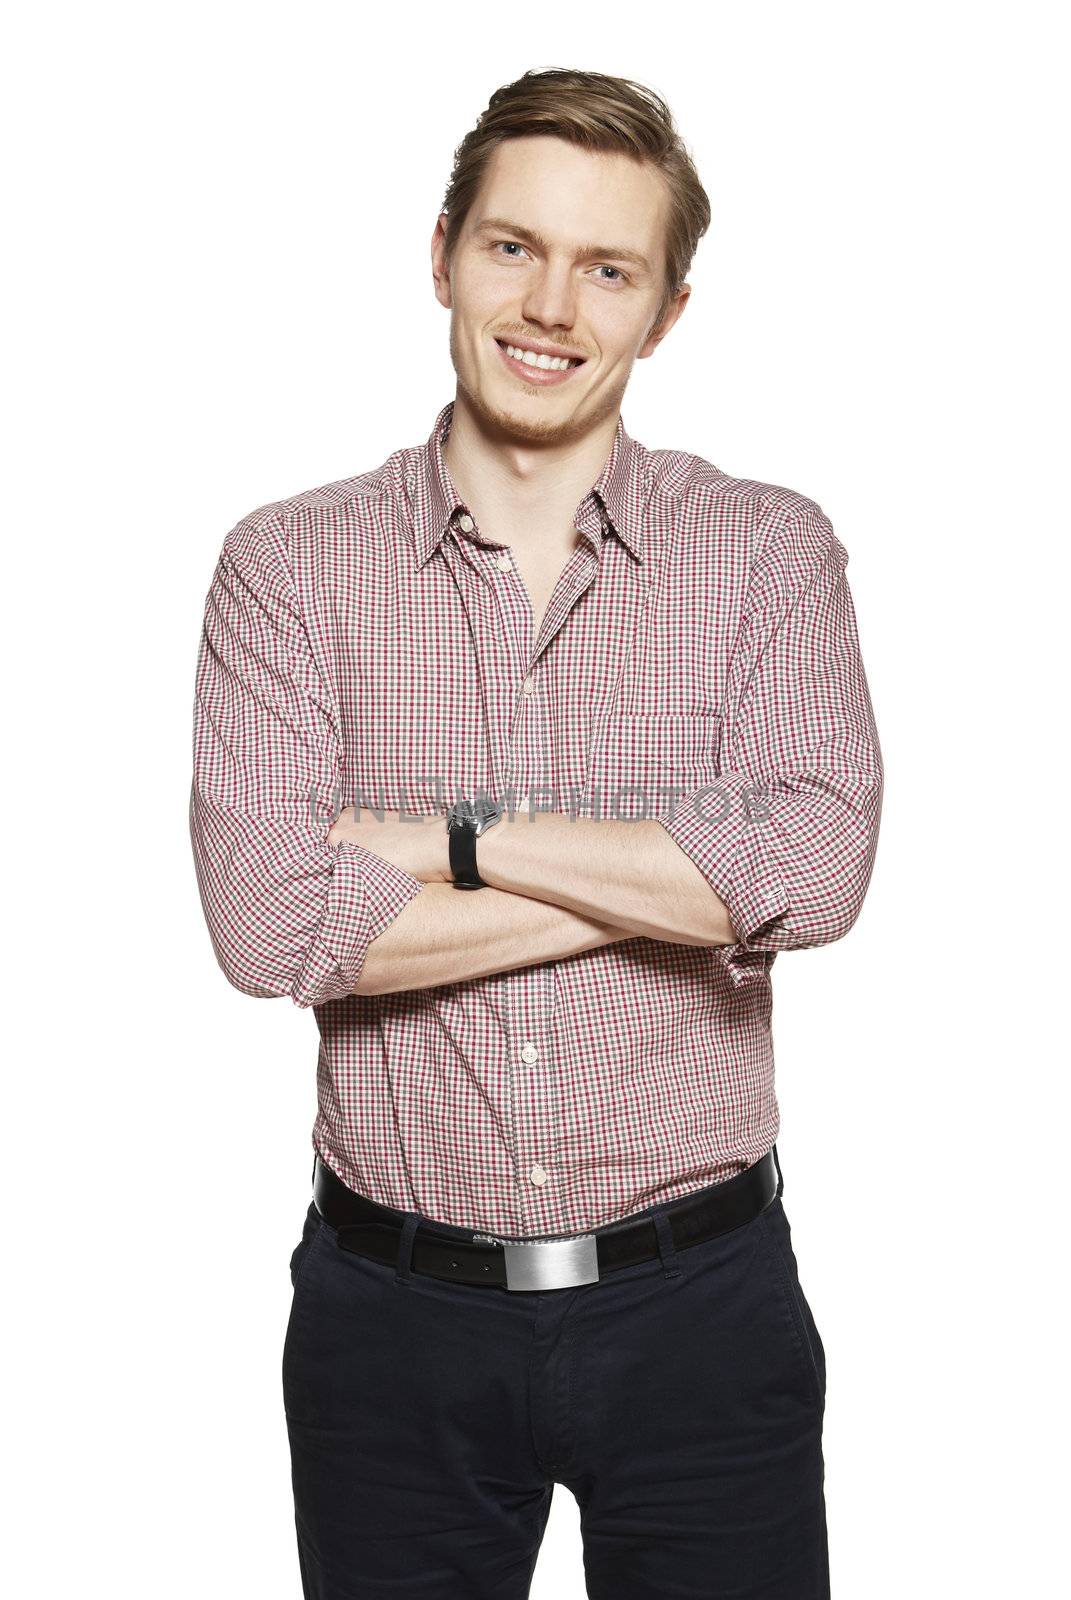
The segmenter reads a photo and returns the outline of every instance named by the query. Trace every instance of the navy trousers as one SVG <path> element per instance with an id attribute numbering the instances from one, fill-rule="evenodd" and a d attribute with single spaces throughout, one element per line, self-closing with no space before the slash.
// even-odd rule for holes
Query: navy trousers
<path id="1" fill-rule="evenodd" d="M 412 1235 L 424 1218 L 409 1212 L 393 1267 L 345 1251 L 311 1204 L 290 1265 L 294 1290 L 281 1363 L 301 1577 L 305 1600 L 371 1600 L 393 1595 L 435 1600 L 521 1600 L 527 1598 L 556 1483 L 571 1491 L 579 1505 L 586 1593 L 593 1600 L 826 1600 L 829 1586 L 822 1444 L 826 1354 L 799 1277 L 779 1181 L 776 1200 L 752 1222 L 700 1244 L 675 1252 L 663 1205 L 647 1208 L 660 1240 L 660 1257 L 610 1273 L 599 1283 L 541 1293 L 444 1282 L 411 1272 Z"/>

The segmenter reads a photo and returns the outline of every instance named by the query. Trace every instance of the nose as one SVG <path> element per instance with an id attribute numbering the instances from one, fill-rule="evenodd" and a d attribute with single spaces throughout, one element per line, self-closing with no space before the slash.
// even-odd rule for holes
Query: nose
<path id="1" fill-rule="evenodd" d="M 547 331 L 548 340 L 557 337 L 566 343 L 576 318 L 576 288 L 569 265 L 546 262 L 528 280 L 522 306 L 522 316 L 525 321 L 556 332 Z"/>

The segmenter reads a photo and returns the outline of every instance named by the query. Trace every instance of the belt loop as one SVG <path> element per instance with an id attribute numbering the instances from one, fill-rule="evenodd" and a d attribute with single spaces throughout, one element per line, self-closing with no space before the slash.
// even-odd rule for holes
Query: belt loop
<path id="1" fill-rule="evenodd" d="M 406 1214 L 402 1224 L 395 1273 L 395 1284 L 408 1283 L 412 1274 L 411 1262 L 414 1238 L 421 1219 L 419 1213 L 411 1212 Z"/>
<path id="2" fill-rule="evenodd" d="M 781 1171 L 777 1150 L 776 1141 L 772 1147 L 774 1160 L 778 1175 L 778 1181 L 775 1198 L 780 1198 L 783 1190 L 783 1177 Z"/>
<path id="3" fill-rule="evenodd" d="M 681 1268 L 677 1259 L 677 1254 L 672 1235 L 672 1229 L 665 1208 L 657 1205 L 652 1212 L 652 1217 L 656 1230 L 660 1254 L 663 1262 L 664 1274 L 667 1278 L 681 1275 Z"/>

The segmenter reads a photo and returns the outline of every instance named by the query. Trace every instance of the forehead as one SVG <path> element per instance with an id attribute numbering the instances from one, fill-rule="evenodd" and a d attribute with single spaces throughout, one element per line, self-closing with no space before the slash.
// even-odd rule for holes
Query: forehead
<path id="1" fill-rule="evenodd" d="M 508 218 L 544 236 L 552 245 L 568 248 L 582 244 L 617 245 L 641 252 L 656 268 L 661 266 L 668 202 L 664 179 L 651 163 L 638 161 L 624 154 L 588 151 L 555 137 L 537 136 L 505 140 L 492 154 L 466 223 L 466 231 L 472 232 L 488 217 Z"/>

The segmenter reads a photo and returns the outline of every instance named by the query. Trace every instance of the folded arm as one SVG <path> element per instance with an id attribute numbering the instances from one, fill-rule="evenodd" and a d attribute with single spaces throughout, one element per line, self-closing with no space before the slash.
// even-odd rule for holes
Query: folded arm
<path id="1" fill-rule="evenodd" d="M 256 997 L 288 996 L 302 1009 L 348 994 L 357 984 L 370 945 L 424 886 L 417 877 L 357 842 L 328 843 L 327 836 L 337 811 L 343 764 L 338 711 L 311 652 L 288 563 L 284 531 L 273 516 L 261 522 L 253 514 L 227 535 L 206 601 L 197 667 L 189 825 L 198 884 L 216 958 L 231 985 Z"/>
<path id="2" fill-rule="evenodd" d="M 726 908 L 697 867 L 656 820 L 591 819 L 519 809 L 512 818 L 508 814 L 478 841 L 477 856 L 480 876 L 494 888 L 550 902 L 622 928 L 627 934 L 682 944 L 729 944 L 735 937 Z"/>
<path id="3" fill-rule="evenodd" d="M 735 984 L 746 980 L 767 952 L 825 943 L 849 931 L 866 893 L 876 848 L 884 774 L 844 568 L 848 557 L 820 509 L 808 501 L 764 546 L 752 577 L 725 695 L 723 763 L 718 781 L 648 821 L 574 819 L 551 813 L 503 821 L 481 839 L 477 857 L 488 888 L 469 894 L 446 883 L 444 830 L 336 821 L 343 766 L 339 713 L 313 657 L 293 585 L 282 527 L 246 518 L 227 537 L 207 599 L 197 673 L 190 828 L 202 902 L 219 963 L 233 986 L 257 996 L 288 995 L 303 1008 L 342 996 L 430 986 L 554 959 L 633 935 L 716 946 Z"/>
<path id="4" fill-rule="evenodd" d="M 629 932 L 540 900 L 487 887 L 476 891 L 458 890 L 450 883 L 431 881 L 370 946 L 355 990 L 359 995 L 418 989 L 463 981 L 544 962 L 564 959 L 580 952 L 629 938 Z"/>
<path id="5" fill-rule="evenodd" d="M 859 646 L 853 602 L 845 575 L 848 556 L 819 507 L 809 500 L 771 533 L 757 557 L 726 689 L 721 775 L 648 822 L 575 820 L 551 815 L 500 823 L 479 841 L 480 875 L 500 889 L 536 896 L 653 937 L 714 944 L 735 985 L 750 980 L 769 952 L 825 944 L 846 935 L 859 913 L 871 876 L 879 832 L 883 779 L 881 752 Z"/>

